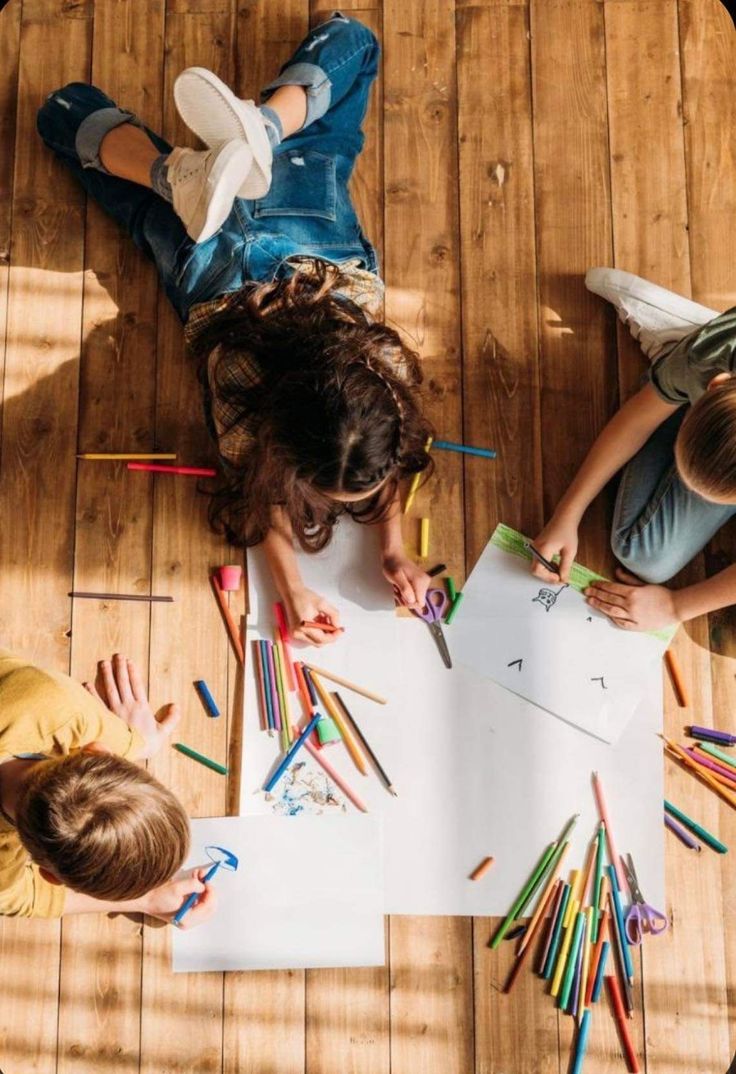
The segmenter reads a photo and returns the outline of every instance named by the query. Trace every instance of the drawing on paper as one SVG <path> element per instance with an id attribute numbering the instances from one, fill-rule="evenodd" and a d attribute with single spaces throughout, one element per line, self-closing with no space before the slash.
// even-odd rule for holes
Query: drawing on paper
<path id="1" fill-rule="evenodd" d="M 600 682 L 602 690 L 608 689 L 605 683 L 603 675 L 602 677 L 591 678 L 590 682 Z"/>
<path id="2" fill-rule="evenodd" d="M 564 589 L 568 588 L 568 584 L 564 584 L 559 590 L 555 591 L 545 587 L 541 588 L 536 596 L 532 599 L 532 603 L 537 602 L 541 604 L 547 612 L 554 606 L 560 594 Z"/>
<path id="3" fill-rule="evenodd" d="M 321 814 L 327 812 L 346 812 L 346 803 L 334 793 L 330 780 L 325 773 L 310 771 L 304 761 L 293 765 L 282 778 L 279 796 L 267 796 L 272 804 L 272 810 L 275 815 L 292 816 L 303 814 Z"/>
<path id="4" fill-rule="evenodd" d="M 523 662 L 523 659 L 519 659 L 510 662 L 507 667 L 517 666 L 518 670 L 521 671 Z"/>

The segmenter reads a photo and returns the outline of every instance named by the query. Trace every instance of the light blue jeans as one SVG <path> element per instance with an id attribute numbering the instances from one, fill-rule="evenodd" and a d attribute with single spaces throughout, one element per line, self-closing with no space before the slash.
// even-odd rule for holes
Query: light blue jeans
<path id="1" fill-rule="evenodd" d="M 686 487 L 678 475 L 674 459 L 674 445 L 679 428 L 688 410 L 688 406 L 682 406 L 659 427 L 623 470 L 614 511 L 611 543 L 614 554 L 624 567 L 648 583 L 661 583 L 670 579 L 692 560 L 724 524 L 736 514 L 736 506 L 713 504 Z"/>

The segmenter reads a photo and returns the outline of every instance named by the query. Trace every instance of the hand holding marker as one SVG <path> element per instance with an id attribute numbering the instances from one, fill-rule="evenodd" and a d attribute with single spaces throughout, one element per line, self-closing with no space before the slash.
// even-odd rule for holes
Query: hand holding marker
<path id="1" fill-rule="evenodd" d="M 204 851 L 213 863 L 201 881 L 206 885 L 215 875 L 220 867 L 230 871 L 236 871 L 239 863 L 238 858 L 230 851 L 224 848 L 215 846 L 207 846 Z M 173 918 L 173 923 L 178 926 L 187 913 L 199 900 L 201 896 L 195 892 L 188 897 Z"/>

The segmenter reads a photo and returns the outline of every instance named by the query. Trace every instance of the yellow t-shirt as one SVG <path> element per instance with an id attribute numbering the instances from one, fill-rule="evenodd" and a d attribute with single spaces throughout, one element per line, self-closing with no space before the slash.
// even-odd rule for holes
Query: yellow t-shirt
<path id="1" fill-rule="evenodd" d="M 5 651 L 0 650 L 0 764 L 20 754 L 66 755 L 71 749 L 100 741 L 110 752 L 120 756 L 134 758 L 144 747 L 142 736 L 105 708 L 79 684 L 66 675 L 44 671 Z M 16 829 L 0 814 L 0 914 L 31 917 L 58 917 L 64 912 L 65 887 L 46 882 L 21 843 Z"/>

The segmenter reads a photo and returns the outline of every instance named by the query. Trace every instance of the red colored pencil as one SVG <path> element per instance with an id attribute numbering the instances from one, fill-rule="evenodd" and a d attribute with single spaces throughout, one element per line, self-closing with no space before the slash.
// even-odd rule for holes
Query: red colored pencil
<path id="1" fill-rule="evenodd" d="M 629 1033 L 618 981 L 614 975 L 608 974 L 605 979 L 614 1015 L 618 1028 L 629 1071 L 633 1074 L 638 1074 L 639 1068 L 638 1059 Z"/>
<path id="2" fill-rule="evenodd" d="M 127 469 L 133 471 L 139 471 L 169 474 L 187 476 L 199 476 L 203 477 L 216 476 L 217 470 L 213 468 L 205 467 L 183 466 L 172 466 L 161 464 L 133 462 L 127 463 Z"/>

